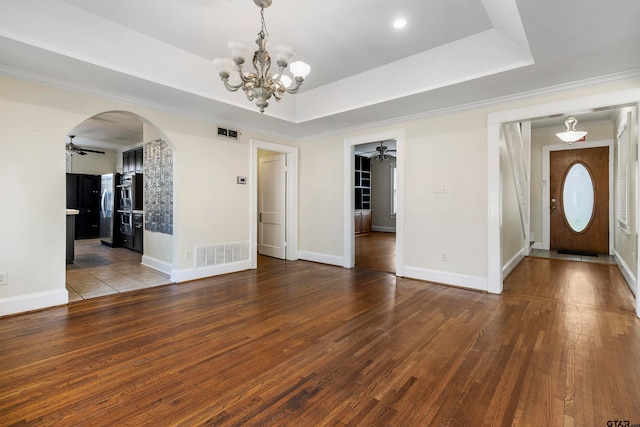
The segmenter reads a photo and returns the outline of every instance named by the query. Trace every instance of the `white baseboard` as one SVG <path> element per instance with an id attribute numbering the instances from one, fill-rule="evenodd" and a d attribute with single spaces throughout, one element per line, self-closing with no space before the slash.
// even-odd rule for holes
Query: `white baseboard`
<path id="1" fill-rule="evenodd" d="M 376 226 L 372 226 L 372 231 L 379 232 L 388 232 L 395 233 L 396 231 L 396 227 L 390 227 Z"/>
<path id="2" fill-rule="evenodd" d="M 545 249 L 542 242 L 534 242 L 533 246 L 532 244 L 532 249 L 545 250 Z"/>
<path id="3" fill-rule="evenodd" d="M 303 251 L 298 251 L 298 258 L 304 260 L 326 264 L 339 266 L 343 266 L 344 260 L 343 256 L 337 256 L 318 253 Z"/>
<path id="4" fill-rule="evenodd" d="M 617 250 L 614 249 L 614 255 L 616 258 L 617 264 L 620 271 L 632 292 L 636 296 L 638 295 L 637 290 L 637 283 L 635 279 L 635 275 L 620 255 Z"/>
<path id="5" fill-rule="evenodd" d="M 171 270 L 169 279 L 177 283 L 200 279 L 214 276 L 242 271 L 251 269 L 251 262 L 248 260 L 234 262 L 198 268 L 178 270 Z"/>
<path id="6" fill-rule="evenodd" d="M 524 248 L 519 251 L 503 266 L 502 270 L 503 274 L 503 278 L 506 278 L 520 262 L 524 259 L 525 255 L 525 250 Z"/>
<path id="7" fill-rule="evenodd" d="M 144 255 L 143 255 L 141 260 L 141 264 L 159 271 L 167 275 L 171 275 L 172 269 L 172 264 Z"/>
<path id="8" fill-rule="evenodd" d="M 0 316 L 4 316 L 19 313 L 52 307 L 55 306 L 68 304 L 69 300 L 69 295 L 67 290 L 64 288 L 62 289 L 28 294 L 4 298 L 0 299 Z"/>
<path id="9" fill-rule="evenodd" d="M 464 275 L 441 271 L 425 269 L 414 267 L 404 266 L 404 278 L 412 278 L 431 282 L 484 291 L 488 291 L 488 285 L 487 278 Z"/>

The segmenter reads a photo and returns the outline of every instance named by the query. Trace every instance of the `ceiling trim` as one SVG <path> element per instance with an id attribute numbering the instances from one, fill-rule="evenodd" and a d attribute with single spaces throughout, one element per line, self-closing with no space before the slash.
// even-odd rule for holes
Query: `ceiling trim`
<path id="1" fill-rule="evenodd" d="M 296 124 L 409 96 L 533 64 L 532 57 L 515 0 L 482 0 L 482 4 L 492 24 L 492 28 L 344 79 L 302 92 L 282 103 L 272 102 L 265 115 Z M 219 81 L 209 60 L 160 41 L 59 0 L 51 0 L 41 3 L 39 13 L 35 17 L 29 2 L 13 2 L 5 20 L 0 18 L 0 34 L 8 39 L 68 58 L 141 79 L 183 92 L 255 112 L 255 105 L 237 94 L 228 92 Z M 72 22 L 75 32 L 68 31 L 67 22 Z M 181 66 L 167 66 L 166 58 L 171 58 L 172 63 Z"/>
<path id="2" fill-rule="evenodd" d="M 353 132 L 414 120 L 487 107 L 497 104 L 520 100 L 588 87 L 636 79 L 640 79 L 640 69 L 607 75 L 515 94 L 418 113 L 381 121 L 371 122 L 358 126 L 336 128 L 326 132 L 318 132 L 299 137 L 293 137 L 289 134 L 270 131 L 266 131 L 262 128 L 249 125 L 248 122 L 239 122 L 231 120 L 224 120 L 217 117 L 148 101 L 144 99 L 119 95 L 84 85 L 75 84 L 46 75 L 18 69 L 0 64 L 0 75 L 25 81 L 29 81 L 72 92 L 105 98 L 138 106 L 177 115 L 186 118 L 222 126 L 235 127 L 241 130 L 263 133 L 294 142 L 300 142 L 330 136 Z"/>

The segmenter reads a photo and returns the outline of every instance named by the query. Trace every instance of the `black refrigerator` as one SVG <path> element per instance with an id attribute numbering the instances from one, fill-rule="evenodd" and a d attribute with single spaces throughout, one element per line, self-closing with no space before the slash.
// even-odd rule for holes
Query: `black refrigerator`
<path id="1" fill-rule="evenodd" d="M 117 210 L 119 206 L 120 193 L 115 187 L 120 184 L 121 174 L 117 173 L 111 173 L 109 174 L 102 174 L 101 179 L 100 208 L 100 237 L 102 244 L 112 247 L 119 246 L 119 228 L 117 222 Z"/>

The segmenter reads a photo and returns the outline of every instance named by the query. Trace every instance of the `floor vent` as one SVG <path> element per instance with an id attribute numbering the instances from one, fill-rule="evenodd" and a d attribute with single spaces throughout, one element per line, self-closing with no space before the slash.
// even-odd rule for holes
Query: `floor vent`
<path id="1" fill-rule="evenodd" d="M 249 258 L 249 244 L 248 240 L 243 242 L 225 243 L 195 247 L 195 254 L 196 268 L 200 268 L 248 260 Z"/>

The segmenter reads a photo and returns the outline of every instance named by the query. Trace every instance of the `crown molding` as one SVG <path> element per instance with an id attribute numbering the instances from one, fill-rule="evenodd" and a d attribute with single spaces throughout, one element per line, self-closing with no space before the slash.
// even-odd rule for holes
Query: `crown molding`
<path id="1" fill-rule="evenodd" d="M 0 75 L 25 81 L 32 82 L 80 94 L 96 96 L 176 115 L 188 119 L 192 119 L 219 126 L 235 127 L 242 130 L 275 137 L 294 142 L 302 142 L 320 138 L 356 132 L 375 127 L 381 127 L 410 121 L 485 108 L 499 104 L 530 99 L 537 97 L 568 91 L 629 80 L 640 79 L 640 69 L 636 69 L 547 87 L 455 106 L 432 110 L 385 120 L 365 123 L 361 125 L 335 129 L 327 132 L 316 132 L 306 136 L 297 138 L 249 125 L 245 122 L 239 122 L 219 119 L 217 117 L 153 102 L 139 98 L 114 94 L 91 87 L 72 83 L 42 74 L 18 69 L 0 64 Z M 304 122 L 293 126 L 304 126 Z"/>

